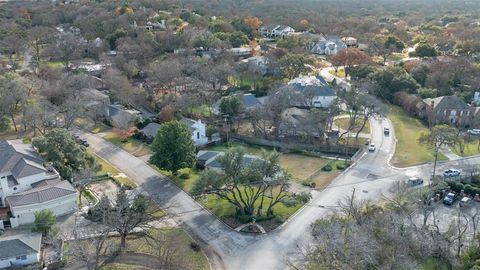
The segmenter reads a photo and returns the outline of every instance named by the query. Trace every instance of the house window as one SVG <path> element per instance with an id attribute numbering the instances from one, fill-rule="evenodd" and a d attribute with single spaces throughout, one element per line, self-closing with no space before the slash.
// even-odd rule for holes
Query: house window
<path id="1" fill-rule="evenodd" d="M 17 260 L 26 260 L 27 258 L 27 256 L 25 255 L 21 256 L 17 256 L 16 259 Z"/>
<path id="2" fill-rule="evenodd" d="M 200 135 L 198 131 L 197 134 L 197 139 L 200 139 Z"/>

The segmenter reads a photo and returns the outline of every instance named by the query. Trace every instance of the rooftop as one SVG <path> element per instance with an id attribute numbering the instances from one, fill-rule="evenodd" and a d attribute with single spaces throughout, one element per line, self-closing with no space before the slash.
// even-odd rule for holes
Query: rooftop
<path id="1" fill-rule="evenodd" d="M 29 255 L 39 253 L 41 246 L 41 234 L 37 233 L 33 233 L 29 234 L 23 234 L 13 235 L 8 237 L 4 237 L 0 238 L 0 260 Z"/>
<path id="2" fill-rule="evenodd" d="M 23 192 L 12 195 L 5 198 L 6 203 L 11 207 L 28 205 L 33 204 L 38 204 L 57 199 L 72 194 L 77 194 L 75 189 L 67 180 L 63 181 L 60 179 L 55 180 L 50 180 L 47 182 L 41 183 L 44 181 L 37 183 L 33 189 Z"/>
<path id="3" fill-rule="evenodd" d="M 36 151 L 30 144 L 26 144 L 19 140 L 11 140 L 9 141 L 0 141 L 0 173 L 6 173 L 10 172 L 16 180 L 17 179 L 33 175 L 44 172 L 47 172 L 47 169 L 43 166 L 44 161 Z"/>

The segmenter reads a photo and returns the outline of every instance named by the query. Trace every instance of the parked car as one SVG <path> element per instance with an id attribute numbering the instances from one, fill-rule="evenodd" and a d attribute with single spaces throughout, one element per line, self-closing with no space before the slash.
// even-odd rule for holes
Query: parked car
<path id="1" fill-rule="evenodd" d="M 365 143 L 366 146 L 367 144 L 367 147 L 370 143 L 371 142 L 370 139 L 367 139 Z"/>
<path id="2" fill-rule="evenodd" d="M 467 130 L 467 133 L 471 135 L 480 136 L 480 129 L 471 129 Z"/>
<path id="3" fill-rule="evenodd" d="M 79 142 L 78 143 L 86 147 L 89 147 L 89 142 L 88 144 L 87 140 L 83 139 L 79 139 Z"/>
<path id="4" fill-rule="evenodd" d="M 467 197 L 463 197 L 465 198 L 462 198 L 459 204 L 460 207 L 462 207 L 470 205 L 472 202 L 473 201 L 469 198 Z"/>
<path id="5" fill-rule="evenodd" d="M 371 143 L 368 148 L 369 152 L 374 152 L 376 148 L 374 143 Z"/>
<path id="6" fill-rule="evenodd" d="M 448 193 L 443 200 L 443 203 L 446 205 L 451 205 L 455 202 L 457 198 L 455 194 L 453 193 Z"/>
<path id="7" fill-rule="evenodd" d="M 444 177 L 455 177 L 460 175 L 461 174 L 460 170 L 454 169 L 449 169 L 443 172 L 443 174 Z"/>
<path id="8" fill-rule="evenodd" d="M 408 179 L 408 183 L 413 186 L 419 185 L 423 185 L 424 180 L 418 177 L 411 177 Z"/>
<path id="9" fill-rule="evenodd" d="M 390 129 L 385 127 L 384 128 L 384 133 L 385 135 L 389 135 L 390 133 Z"/>

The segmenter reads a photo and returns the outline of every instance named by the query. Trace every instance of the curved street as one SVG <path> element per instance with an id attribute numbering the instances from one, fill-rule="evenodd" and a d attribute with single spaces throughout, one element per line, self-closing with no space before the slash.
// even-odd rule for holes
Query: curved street
<path id="1" fill-rule="evenodd" d="M 316 220 L 330 214 L 340 199 L 351 195 L 355 188 L 355 199 L 363 199 L 378 200 L 387 195 L 393 182 L 398 181 L 406 181 L 408 176 L 414 175 L 429 179 L 432 165 L 428 164 L 401 169 L 390 166 L 389 161 L 395 150 L 395 132 L 389 120 L 385 118 L 372 118 L 370 122 L 372 139 L 376 146 L 375 152 L 366 152 L 341 175 L 334 180 L 327 188 L 320 192 L 314 191 L 312 200 L 275 231 L 265 235 L 257 236 L 236 232 L 225 225 L 167 178 L 138 158 L 119 148 L 97 135 L 89 133 L 82 134 L 89 142 L 93 151 L 119 169 L 139 184 L 142 190 L 146 192 L 180 224 L 186 228 L 198 240 L 203 243 L 213 268 L 218 269 L 247 269 L 251 270 L 262 269 L 282 269 L 286 268 L 284 257 L 298 250 L 298 246 L 308 243 L 310 225 Z M 480 156 L 453 161 L 439 162 L 437 172 L 452 166 L 462 169 L 480 163 Z M 383 134 L 383 127 L 389 127 L 391 131 L 389 137 Z"/>

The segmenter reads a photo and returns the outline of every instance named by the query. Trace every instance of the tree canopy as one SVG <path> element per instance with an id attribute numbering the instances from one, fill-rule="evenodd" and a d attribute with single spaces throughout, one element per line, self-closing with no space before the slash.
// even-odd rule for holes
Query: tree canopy
<path id="1" fill-rule="evenodd" d="M 150 160 L 151 163 L 162 169 L 170 171 L 175 175 L 179 169 L 192 167 L 195 159 L 195 149 L 194 142 L 192 138 L 192 133 L 184 123 L 177 121 L 172 121 L 162 124 L 160 127 L 151 146 L 153 154 Z"/>
<path id="2" fill-rule="evenodd" d="M 47 235 L 52 229 L 53 227 L 56 223 L 56 217 L 54 213 L 51 209 L 45 209 L 35 213 L 35 217 L 33 231 L 42 233 L 43 235 Z"/>
<path id="3" fill-rule="evenodd" d="M 61 176 L 66 179 L 71 179 L 74 173 L 83 170 L 92 170 L 96 171 L 100 169 L 100 166 L 92 155 L 88 153 L 84 147 L 76 143 L 74 139 L 66 129 L 57 129 L 52 130 L 42 137 L 37 138 L 33 140 L 33 145 L 38 148 L 41 155 L 48 161 L 53 163 L 53 165 L 58 171 Z"/>

